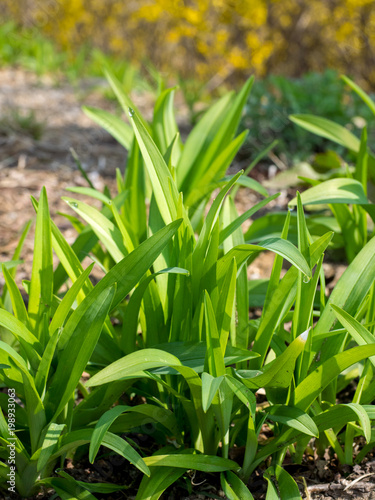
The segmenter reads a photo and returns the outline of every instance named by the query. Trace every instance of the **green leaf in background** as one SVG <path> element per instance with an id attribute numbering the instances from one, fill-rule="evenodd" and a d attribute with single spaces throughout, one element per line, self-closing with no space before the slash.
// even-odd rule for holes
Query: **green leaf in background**
<path id="1" fill-rule="evenodd" d="M 339 203 L 348 204 L 369 204 L 361 183 L 353 179 L 347 178 L 337 178 L 335 179 L 328 180 L 318 185 L 308 189 L 301 194 L 301 201 L 305 205 Z M 290 207 L 297 205 L 297 198 L 293 198 L 289 203 Z"/>
<path id="2" fill-rule="evenodd" d="M 347 129 L 341 126 L 332 121 L 325 118 L 312 115 L 301 114 L 290 115 L 290 120 L 305 129 L 315 134 L 326 138 L 335 142 L 356 152 L 358 152 L 360 147 L 360 142 L 358 138 Z"/>
<path id="3" fill-rule="evenodd" d="M 354 82 L 346 76 L 342 74 L 341 78 L 347 85 L 353 89 L 356 93 L 367 105 L 371 111 L 375 114 L 375 104 L 373 100 Z"/>

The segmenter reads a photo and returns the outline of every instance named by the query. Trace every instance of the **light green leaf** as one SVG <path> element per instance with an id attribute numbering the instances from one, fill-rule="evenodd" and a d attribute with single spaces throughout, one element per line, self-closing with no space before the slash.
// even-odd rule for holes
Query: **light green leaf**
<path id="1" fill-rule="evenodd" d="M 125 246 L 120 230 L 106 217 L 96 209 L 78 200 L 66 197 L 61 198 L 79 215 L 90 225 L 97 236 L 102 242 L 115 261 L 117 263 L 125 257 L 128 252 Z"/>
<path id="2" fill-rule="evenodd" d="M 46 405 L 51 415 L 58 416 L 71 397 L 90 358 L 94 350 L 113 300 L 115 293 L 115 286 L 102 290 L 98 287 L 95 287 L 82 303 L 77 308 L 70 317 L 66 324 L 64 331 L 66 345 L 59 358 L 58 365 L 51 384 L 49 387 L 46 399 Z"/>
<path id="3" fill-rule="evenodd" d="M 197 470 L 208 472 L 220 472 L 230 470 L 238 470 L 239 468 L 238 464 L 231 460 L 215 456 L 200 454 L 183 454 L 179 455 L 173 454 L 167 455 L 154 455 L 143 459 L 148 466 L 163 466 Z"/>
<path id="4" fill-rule="evenodd" d="M 308 331 L 306 331 L 301 334 L 288 346 L 284 352 L 268 365 L 265 366 L 264 372 L 254 377 L 254 374 L 250 372 L 249 374 L 251 378 L 246 378 L 246 370 L 239 370 L 237 372 L 244 384 L 250 388 L 255 389 L 263 387 L 276 387 L 285 388 L 289 387 L 293 374 L 295 363 L 297 358 L 303 350 L 308 337 Z"/>
<path id="5" fill-rule="evenodd" d="M 82 109 L 86 115 L 98 124 L 103 128 L 117 140 L 125 149 L 129 151 L 131 146 L 132 141 L 134 136 L 131 127 L 125 123 L 122 119 L 104 110 L 93 107 L 83 106 Z"/>
<path id="6" fill-rule="evenodd" d="M 312 418 L 308 415 L 299 409 L 291 406 L 279 405 L 273 405 L 265 410 L 271 420 L 282 423 L 303 433 L 310 436 L 317 437 L 319 436 L 319 432 L 317 427 Z"/>
<path id="7" fill-rule="evenodd" d="M 224 378 L 223 376 L 217 377 L 216 378 L 206 372 L 202 372 L 202 407 L 204 412 L 207 412 L 210 407 L 213 400 L 216 395 L 219 388 Z"/>
<path id="8" fill-rule="evenodd" d="M 362 184 L 356 180 L 348 178 L 334 178 L 336 179 L 331 179 L 310 188 L 303 192 L 301 195 L 303 205 L 326 204 L 334 203 L 353 204 L 368 204 L 367 198 L 364 192 Z M 295 198 L 289 202 L 290 207 L 297 205 L 297 198 Z"/>
<path id="9" fill-rule="evenodd" d="M 358 152 L 360 147 L 360 142 L 358 138 L 347 129 L 328 119 L 312 115 L 304 114 L 296 114 L 290 116 L 291 121 L 305 129 L 315 134 L 326 138 L 335 142 L 356 152 Z"/>
<path id="10" fill-rule="evenodd" d="M 140 374 L 138 373 L 140 372 L 161 366 L 177 366 L 181 365 L 180 361 L 173 355 L 157 349 L 143 349 L 143 350 L 132 353 L 116 361 L 93 376 L 86 384 L 86 386 L 91 387 L 107 383 L 127 377 Z"/>
<path id="11" fill-rule="evenodd" d="M 226 496 L 231 500 L 254 500 L 254 498 L 246 486 L 237 475 L 230 471 L 225 472 L 220 474 L 221 485 Z"/>
<path id="12" fill-rule="evenodd" d="M 58 441 L 65 427 L 65 424 L 57 424 L 52 422 L 48 427 L 41 449 L 37 465 L 37 470 L 41 472 L 47 464 L 50 458 L 57 446 Z"/>
<path id="13" fill-rule="evenodd" d="M 279 498 L 287 500 L 301 500 L 301 495 L 298 487 L 296 483 L 292 477 L 280 466 L 276 465 L 275 467 L 269 467 L 264 474 L 264 476 L 267 480 L 269 484 L 267 492 L 266 500 L 279 500 Z M 276 490 L 273 480 L 277 481 L 278 490 Z"/>

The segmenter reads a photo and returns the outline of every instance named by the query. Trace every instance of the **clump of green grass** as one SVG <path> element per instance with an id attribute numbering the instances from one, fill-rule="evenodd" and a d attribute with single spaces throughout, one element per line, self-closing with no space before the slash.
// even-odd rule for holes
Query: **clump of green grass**
<path id="1" fill-rule="evenodd" d="M 101 210 L 72 197 L 63 198 L 76 215 L 66 215 L 80 234 L 70 247 L 50 217 L 46 192 L 43 188 L 39 201 L 32 199 L 37 214 L 32 275 L 23 285 L 29 296 L 27 309 L 13 279 L 20 251 L 3 268 L 5 282 L 0 311 L 0 326 L 8 333 L 0 343 L 0 380 L 4 388 L 13 388 L 20 402 L 16 408 L 16 438 L 11 441 L 6 420 L 9 411 L 7 395 L 0 396 L 1 482 L 5 488 L 10 465 L 7 461 L 9 444 L 14 442 L 17 470 L 15 485 L 19 494 L 28 497 L 47 484 L 62 498 L 95 498 L 95 493 L 116 491 L 122 486 L 79 482 L 59 469 L 57 478 L 51 472 L 84 445 L 92 463 L 102 445 L 131 462 L 143 474 L 136 500 L 156 499 L 190 469 L 219 474 L 222 488 L 229 499 L 253 499 L 247 480 L 258 466 L 263 470 L 270 498 L 302 498 L 296 483 L 283 467 L 286 452 L 298 464 L 311 440 L 318 454 L 330 447 L 342 464 L 359 463 L 375 442 L 373 430 L 375 389 L 373 381 L 375 352 L 374 319 L 375 238 L 365 242 L 328 298 L 325 294 L 324 253 L 333 238 L 331 230 L 313 238 L 308 230 L 300 194 L 296 198 L 297 246 L 287 240 L 292 213 L 286 212 L 281 235 L 265 237 L 259 242 L 248 242 L 241 224 L 276 197 L 242 173 L 226 177 L 227 168 L 246 138 L 246 132 L 236 135 L 241 113 L 253 83 L 251 78 L 238 93 L 228 93 L 204 114 L 183 145 L 180 139 L 173 110 L 173 89 L 164 90 L 157 99 L 152 124 L 145 121 L 113 75 L 106 73 L 111 86 L 127 114 L 131 125 L 104 111 L 85 107 L 85 112 L 104 127 L 129 151 L 125 173 L 117 172 L 117 193 L 100 192 L 90 187 L 69 190 L 101 200 Z M 247 277 L 247 266 L 264 250 L 273 251 L 275 259 L 258 320 L 249 321 L 249 296 L 251 287 Z M 263 199 L 239 217 L 233 197 L 241 184 L 256 190 Z M 81 262 L 89 253 L 107 274 L 94 287 L 88 278 L 93 264 L 84 270 Z M 336 394 L 358 377 L 359 382 L 351 403 L 336 404 Z M 129 434 L 147 435 L 158 449 L 152 454 L 136 447 Z M 354 179 L 350 190 L 341 192 L 340 205 L 352 204 L 352 191 L 362 185 Z M 231 447 L 244 447 L 244 458 L 238 462 L 228 458 Z M 366 446 L 353 457 L 353 442 L 365 438 Z M 269 406 L 257 406 L 256 394 L 262 388 Z M 292 265 L 284 277 L 280 277 L 284 259 Z M 61 261 L 56 270 L 52 269 L 52 250 Z M 269 439 L 260 441 L 259 435 L 267 425 Z M 64 295 L 60 291 L 69 278 L 72 285 Z M 84 370 L 91 376 L 85 384 L 80 378 Z M 78 390 L 84 399 L 76 404 Z M 211 204 L 213 191 L 218 193 Z"/>
<path id="2" fill-rule="evenodd" d="M 41 139 L 45 129 L 45 123 L 39 120 L 33 110 L 25 112 L 15 108 L 11 108 L 6 114 L 0 117 L 0 134 L 4 136 L 8 136 L 12 134 L 19 134 L 26 135 L 35 140 L 39 140 Z"/>

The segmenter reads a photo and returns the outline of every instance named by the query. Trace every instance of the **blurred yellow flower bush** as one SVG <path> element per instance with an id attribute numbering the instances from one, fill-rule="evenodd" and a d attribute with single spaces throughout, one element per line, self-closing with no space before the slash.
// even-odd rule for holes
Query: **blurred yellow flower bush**
<path id="1" fill-rule="evenodd" d="M 24 26 L 34 26 L 54 39 L 64 48 L 73 52 L 83 44 L 90 44 L 113 53 L 137 64 L 146 61 L 153 63 L 158 70 L 187 77 L 218 82 L 254 73 L 263 76 L 271 72 L 297 76 L 308 70 L 321 70 L 326 67 L 333 67 L 343 72 L 355 75 L 359 82 L 375 83 L 374 49 L 375 31 L 375 0 L 125 0 L 6 0 L 2 0 L 0 13 L 11 17 Z"/>

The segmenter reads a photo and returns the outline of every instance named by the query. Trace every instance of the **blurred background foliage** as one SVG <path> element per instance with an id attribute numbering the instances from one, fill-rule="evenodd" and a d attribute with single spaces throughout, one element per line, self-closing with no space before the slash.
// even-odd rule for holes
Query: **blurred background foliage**
<path id="1" fill-rule="evenodd" d="M 372 130 L 373 118 L 366 106 L 339 78 L 340 72 L 349 76 L 371 95 L 375 84 L 375 0 L 113 0 L 0 0 L 0 65 L 19 65 L 40 75 L 48 73 L 58 82 L 66 78 L 73 84 L 83 77 L 100 77 L 99 84 L 107 97 L 115 97 L 103 83 L 103 68 L 108 67 L 122 83 L 125 91 L 153 91 L 177 83 L 182 91 L 191 122 L 195 122 L 203 108 L 197 104 L 218 96 L 229 88 L 238 88 L 250 75 L 255 74 L 257 78 L 244 112 L 241 126 L 251 131 L 242 151 L 247 157 L 253 157 L 277 138 L 278 143 L 274 150 L 285 166 L 306 159 L 312 154 L 324 151 L 328 144 L 327 140 L 309 133 L 291 123 L 288 116 L 297 113 L 309 113 L 323 116 L 349 128 L 359 137 L 363 127 L 368 124 L 370 139 L 374 139 Z M 336 154 L 342 155 L 343 147 L 329 144 Z"/>
<path id="2" fill-rule="evenodd" d="M 19 27 L 32 28 L 47 36 L 73 57 L 85 47 L 90 46 L 137 65 L 149 62 L 159 71 L 183 78 L 194 78 L 207 83 L 211 90 L 224 82 L 243 82 L 244 77 L 254 73 L 262 77 L 272 74 L 298 77 L 309 71 L 319 71 L 328 67 L 353 76 L 358 83 L 366 88 L 375 83 L 374 45 L 375 37 L 375 17 L 374 0 L 125 0 L 2 0 L 0 10 L 3 19 L 12 19 Z"/>

